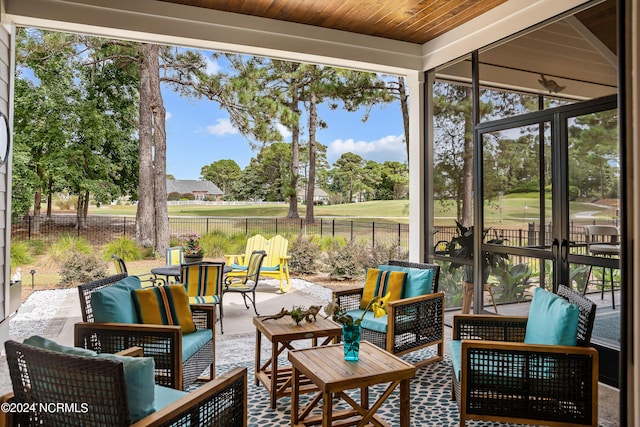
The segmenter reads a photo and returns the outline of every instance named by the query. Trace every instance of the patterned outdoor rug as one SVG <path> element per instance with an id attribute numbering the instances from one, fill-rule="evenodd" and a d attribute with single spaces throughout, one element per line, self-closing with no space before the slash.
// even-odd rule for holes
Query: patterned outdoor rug
<path id="1" fill-rule="evenodd" d="M 446 357 L 443 361 L 432 364 L 418 370 L 417 375 L 411 382 L 411 409 L 410 426 L 435 426 L 442 427 L 459 425 L 458 410 L 455 401 L 451 401 L 450 359 Z M 289 397 L 282 397 L 277 402 L 276 409 L 271 409 L 269 405 L 269 395 L 264 387 L 254 385 L 254 362 L 245 362 L 238 365 L 248 367 L 248 400 L 249 404 L 248 425 L 264 427 L 281 426 L 290 426 L 290 407 L 291 401 Z M 378 414 L 393 427 L 399 425 L 399 392 L 397 388 L 382 406 Z M 370 388 L 370 403 L 373 403 L 388 385 L 386 383 Z M 510 426 L 514 424 L 506 424 L 469 421 L 467 426 Z M 239 364 L 217 365 L 217 374 L 221 375 Z M 301 403 L 307 403 L 313 394 L 301 395 Z M 417 360 L 410 355 L 403 358 L 410 362 Z M 354 398 L 359 402 L 359 391 L 353 391 Z M 284 359 L 279 359 L 279 363 L 286 363 Z M 338 409 L 346 409 L 346 406 L 339 406 Z"/>

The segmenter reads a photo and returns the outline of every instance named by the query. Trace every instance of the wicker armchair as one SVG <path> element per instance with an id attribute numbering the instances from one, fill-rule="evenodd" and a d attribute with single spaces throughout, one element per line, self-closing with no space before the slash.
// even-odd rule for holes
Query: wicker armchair
<path id="1" fill-rule="evenodd" d="M 30 408 L 11 413 L 7 411 L 0 412 L 0 425 L 9 426 L 126 426 L 133 425 L 128 398 L 125 374 L 122 361 L 67 354 L 43 349 L 7 340 L 5 345 L 13 388 L 13 392 L 0 397 L 0 401 L 15 404 L 15 408 Z M 136 421 L 135 426 L 182 426 L 219 425 L 239 427 L 247 427 L 247 368 L 236 368 L 227 374 L 198 388 L 190 393 L 173 391 L 177 400 Z M 60 404 L 69 405 L 64 409 L 58 408 Z M 156 397 L 162 391 L 156 386 Z"/>
<path id="2" fill-rule="evenodd" d="M 415 263 L 393 260 L 387 264 L 402 267 L 434 270 L 432 289 L 430 294 L 393 301 L 388 304 L 386 333 L 380 332 L 363 327 L 361 336 L 362 340 L 366 340 L 394 355 L 403 355 L 430 346 L 437 345 L 437 351 L 436 355 L 420 361 L 416 366 L 420 367 L 443 359 L 444 349 L 444 292 L 438 292 L 440 266 L 433 264 Z M 346 311 L 359 308 L 362 297 L 363 288 L 337 291 L 333 294 L 339 305 Z"/>
<path id="3" fill-rule="evenodd" d="M 198 350 L 187 360 L 182 360 L 182 332 L 180 326 L 151 325 L 145 324 L 95 323 L 90 302 L 92 293 L 98 290 L 111 285 L 126 277 L 126 274 L 120 274 L 83 284 L 78 287 L 83 321 L 75 324 L 74 345 L 101 353 L 115 353 L 134 346 L 143 348 L 144 354 L 154 358 L 156 369 L 156 383 L 181 390 L 185 389 L 199 379 L 209 380 L 215 377 L 215 325 L 216 321 L 215 306 L 206 304 L 191 304 L 193 319 L 197 329 L 211 329 L 213 338 Z M 211 375 L 207 378 L 200 377 L 208 367 Z"/>
<path id="4" fill-rule="evenodd" d="M 577 305 L 580 310 L 576 346 L 544 345 L 524 344 L 527 317 L 515 317 L 488 315 L 455 315 L 453 321 L 453 340 L 461 340 L 459 381 L 454 371 L 452 375 L 452 396 L 458 403 L 460 411 L 460 426 L 464 426 L 467 420 L 486 420 L 540 425 L 571 426 L 597 425 L 598 358 L 597 350 L 589 346 L 595 315 L 596 305 L 567 287 L 560 285 L 557 293 L 570 302 Z"/>

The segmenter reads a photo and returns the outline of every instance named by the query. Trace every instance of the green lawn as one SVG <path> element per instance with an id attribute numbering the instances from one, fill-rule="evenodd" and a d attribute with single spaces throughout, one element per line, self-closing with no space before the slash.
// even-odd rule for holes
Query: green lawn
<path id="1" fill-rule="evenodd" d="M 374 201 L 358 203 L 335 205 L 315 206 L 314 212 L 317 217 L 347 218 L 351 217 L 359 219 L 408 223 L 408 200 L 395 200 L 393 201 Z M 535 221 L 539 215 L 540 203 L 535 194 L 517 194 L 505 196 L 500 204 L 493 201 L 486 202 L 485 218 L 488 226 L 519 226 Z M 264 217 L 285 217 L 288 212 L 288 204 L 249 205 L 191 206 L 169 206 L 169 215 L 174 216 Z M 614 213 L 610 207 L 580 202 L 570 202 L 571 221 L 589 222 L 595 219 L 610 219 Z M 456 214 L 456 205 L 446 201 L 435 201 L 434 206 L 435 225 L 453 225 Z M 90 207 L 90 214 L 125 215 L 135 215 L 135 206 L 105 206 L 100 208 Z M 304 217 L 306 210 L 304 205 L 298 204 L 299 217 Z M 546 204 L 546 216 L 550 218 L 551 204 L 549 199 Z"/>

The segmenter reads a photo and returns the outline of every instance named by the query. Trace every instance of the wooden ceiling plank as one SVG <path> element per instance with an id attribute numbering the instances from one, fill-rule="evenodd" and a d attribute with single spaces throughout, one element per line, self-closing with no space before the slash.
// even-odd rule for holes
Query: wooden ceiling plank
<path id="1" fill-rule="evenodd" d="M 446 10 L 440 10 L 438 14 L 432 15 L 437 19 L 433 19 L 417 23 L 406 28 L 407 31 L 414 31 L 419 32 L 429 28 L 428 32 L 430 38 L 434 38 L 475 18 L 505 2 L 507 0 L 484 0 L 480 2 L 468 2 Z"/>

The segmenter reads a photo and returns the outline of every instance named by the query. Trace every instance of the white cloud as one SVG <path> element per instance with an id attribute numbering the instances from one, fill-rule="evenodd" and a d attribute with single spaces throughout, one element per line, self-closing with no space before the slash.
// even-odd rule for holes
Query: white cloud
<path id="1" fill-rule="evenodd" d="M 216 74 L 220 72 L 221 67 L 218 63 L 218 62 L 208 57 L 205 57 L 206 70 L 205 68 L 205 70 L 207 74 Z"/>
<path id="2" fill-rule="evenodd" d="M 329 144 L 327 152 L 327 158 L 330 164 L 334 163 L 342 154 L 349 152 L 357 154 L 366 160 L 373 160 L 380 163 L 387 161 L 393 161 L 406 162 L 406 150 L 403 135 L 389 135 L 380 139 L 372 141 L 356 141 L 353 139 L 344 140 L 340 139 L 335 140 Z"/>
<path id="3" fill-rule="evenodd" d="M 239 132 L 231 123 L 229 119 L 219 118 L 215 125 L 210 125 L 206 127 L 206 131 L 211 134 L 219 136 L 223 136 L 227 134 L 238 134 Z"/>
<path id="4" fill-rule="evenodd" d="M 279 123 L 276 126 L 277 130 L 280 132 L 284 139 L 291 137 L 292 133 L 289 128 Z"/>
<path id="5" fill-rule="evenodd" d="M 171 112 L 167 111 L 165 116 L 165 120 L 168 120 L 172 118 L 172 116 Z"/>

